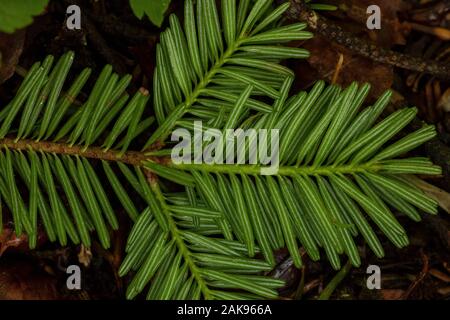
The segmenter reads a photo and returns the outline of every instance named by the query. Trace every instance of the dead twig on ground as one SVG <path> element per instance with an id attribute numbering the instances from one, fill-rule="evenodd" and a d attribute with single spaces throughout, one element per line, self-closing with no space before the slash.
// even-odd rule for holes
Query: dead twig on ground
<path id="1" fill-rule="evenodd" d="M 291 0 L 291 6 L 287 13 L 288 19 L 305 21 L 312 31 L 350 50 L 355 53 L 373 60 L 380 63 L 392 65 L 401 68 L 414 71 L 427 73 L 443 79 L 450 79 L 450 64 L 430 60 L 426 60 L 379 47 L 365 40 L 361 39 L 346 31 L 336 24 L 321 16 L 309 8 L 303 0 Z"/>
<path id="2" fill-rule="evenodd" d="M 417 287 L 424 279 L 427 275 L 429 271 L 429 259 L 427 255 L 421 250 L 421 256 L 423 263 L 423 267 L 421 271 L 417 276 L 416 278 L 406 291 L 402 297 L 404 300 L 408 299 Z"/>

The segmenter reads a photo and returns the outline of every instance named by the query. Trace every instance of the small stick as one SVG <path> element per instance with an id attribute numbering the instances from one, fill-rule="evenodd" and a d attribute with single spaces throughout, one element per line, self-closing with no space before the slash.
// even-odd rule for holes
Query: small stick
<path id="1" fill-rule="evenodd" d="M 336 84 L 343 66 L 344 59 L 344 55 L 341 53 L 339 53 L 339 58 L 337 63 L 336 66 L 334 76 L 333 74 L 332 84 Z"/>
<path id="2" fill-rule="evenodd" d="M 403 301 L 404 300 L 408 299 L 411 294 L 412 294 L 419 284 L 419 283 L 423 281 L 429 271 L 429 259 L 423 251 L 421 249 L 421 256 L 423 263 L 423 267 L 420 273 L 419 273 L 414 281 L 406 291 L 402 297 Z"/>
<path id="3" fill-rule="evenodd" d="M 446 41 L 450 40 L 450 30 L 445 28 L 439 27 L 432 27 L 412 22 L 405 22 L 405 25 L 415 30 L 435 36 L 442 40 Z"/>
<path id="4" fill-rule="evenodd" d="M 291 0 L 291 5 L 287 13 L 287 17 L 293 20 L 305 21 L 312 30 L 323 37 L 347 48 L 355 53 L 381 63 L 391 65 L 405 69 L 430 74 L 442 79 L 450 79 L 450 64 L 430 60 L 426 60 L 400 53 L 387 49 L 379 47 L 367 41 L 361 39 L 348 32 L 344 31 L 340 26 L 319 15 L 308 7 L 303 0 Z"/>
<path id="5" fill-rule="evenodd" d="M 350 260 L 346 263 L 346 264 L 335 276 L 325 288 L 321 293 L 318 299 L 319 300 L 328 300 L 337 287 L 344 279 L 350 271 L 352 267 Z"/>

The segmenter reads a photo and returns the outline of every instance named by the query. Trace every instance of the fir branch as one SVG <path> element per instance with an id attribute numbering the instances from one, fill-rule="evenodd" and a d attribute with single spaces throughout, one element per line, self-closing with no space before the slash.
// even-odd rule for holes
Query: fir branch
<path id="1" fill-rule="evenodd" d="M 279 45 L 292 40 L 308 39 L 312 34 L 304 31 L 305 22 L 281 27 L 277 22 L 289 6 L 288 2 L 271 11 L 272 0 L 222 1 L 222 22 L 212 0 L 186 0 L 185 31 L 175 16 L 170 17 L 170 28 L 161 35 L 153 86 L 154 111 L 158 126 L 155 131 L 149 131 L 154 119 L 146 113 L 150 93 L 142 88 L 131 98 L 126 92 L 132 77 L 114 74 L 110 65 L 105 67 L 80 107 L 72 104 L 89 79 L 90 69 L 83 70 L 64 94 L 63 89 L 73 58 L 73 53 L 66 53 L 52 69 L 54 59 L 50 56 L 30 69 L 13 100 L 0 111 L 0 196 L 12 213 L 17 234 L 24 232 L 30 237 L 30 247 L 36 246 L 38 217 L 42 222 L 49 239 L 64 245 L 70 242 L 91 246 L 90 233 L 95 230 L 103 247 L 108 248 L 110 243 L 109 225 L 113 230 L 119 227 L 110 195 L 104 188 L 100 177 L 102 166 L 106 183 L 134 224 L 127 241 L 125 258 L 119 270 L 120 277 L 135 271 L 127 290 L 127 298 L 133 299 L 148 286 L 147 299 L 247 299 L 276 298 L 283 281 L 261 276 L 275 265 L 274 250 L 287 247 L 296 266 L 302 266 L 299 245 L 316 261 L 324 251 L 334 269 L 341 268 L 340 255 L 347 255 L 352 266 L 362 265 L 355 238 L 360 234 L 379 258 L 384 254 L 375 226 L 399 249 L 408 245 L 408 236 L 391 209 L 401 212 L 418 222 L 422 212 L 436 215 L 439 205 L 404 177 L 411 174 L 440 175 L 442 170 L 426 158 L 403 158 L 405 154 L 434 137 L 437 133 L 432 125 L 423 127 L 396 142 L 391 141 L 417 114 L 416 108 L 399 110 L 379 122 L 379 117 L 389 102 L 390 92 L 385 93 L 372 106 L 361 109 L 371 86 L 354 84 L 344 89 L 318 81 L 311 90 L 289 97 L 293 81 L 293 72 L 278 63 L 285 58 L 306 58 L 306 50 Z M 172 164 L 169 150 L 160 150 L 172 129 L 178 126 L 192 131 L 193 120 L 206 120 L 208 128 L 222 130 L 240 128 L 259 128 L 280 130 L 279 171 L 271 176 L 263 176 L 259 165 Z M 129 151 L 130 144 L 139 148 L 142 135 L 151 136 L 142 150 L 151 145 L 151 153 Z M 160 177 L 178 184 L 178 193 L 171 193 Z M 94 167 L 88 159 L 98 159 L 102 165 Z M 264 260 L 253 258 L 260 252 Z"/>
<path id="2" fill-rule="evenodd" d="M 200 271 L 194 260 L 188 247 L 183 239 L 179 229 L 165 201 L 164 196 L 161 191 L 158 182 L 152 179 L 150 185 L 167 219 L 169 225 L 169 229 L 172 236 L 175 241 L 176 245 L 180 251 L 190 271 L 198 285 L 202 294 L 203 294 L 204 298 L 208 300 L 212 299 L 211 292 L 202 276 Z"/>
<path id="3" fill-rule="evenodd" d="M 156 117 L 160 125 L 147 142 L 144 148 L 162 144 L 180 119 L 187 113 L 197 114 L 205 102 L 212 102 L 217 106 L 235 101 L 234 93 L 239 93 L 250 84 L 259 90 L 253 90 L 252 94 L 278 98 L 278 90 L 286 75 L 293 75 L 292 71 L 280 65 L 278 61 L 286 56 L 287 51 L 292 58 L 306 58 L 308 54 L 307 50 L 296 48 L 286 48 L 279 45 L 292 40 L 305 40 L 311 38 L 311 33 L 302 31 L 307 25 L 299 23 L 277 28 L 273 26 L 288 8 L 289 4 L 283 4 L 271 13 L 266 13 L 272 1 L 259 1 L 252 8 L 247 1 L 239 2 L 233 1 L 223 3 L 223 35 L 220 30 L 220 21 L 216 6 L 209 1 L 199 0 L 194 7 L 193 0 L 186 0 L 185 5 L 185 29 L 182 28 L 178 18 L 174 14 L 170 18 L 170 28 L 161 34 L 161 42 L 157 49 L 157 65 L 154 82 L 154 101 Z M 209 109 L 202 114 L 212 120 L 218 116 L 218 111 Z M 259 109 L 269 107 L 263 103 L 252 104 L 252 108 Z M 217 90 L 207 90 L 214 84 L 220 95 L 214 94 Z"/>

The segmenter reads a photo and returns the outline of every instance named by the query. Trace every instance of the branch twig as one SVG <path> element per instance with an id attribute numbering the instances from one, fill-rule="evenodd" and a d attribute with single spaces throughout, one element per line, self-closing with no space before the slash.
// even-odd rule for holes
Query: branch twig
<path id="1" fill-rule="evenodd" d="M 413 292 L 414 292 L 417 287 L 424 279 L 427 275 L 429 271 L 429 259 L 425 253 L 421 250 L 420 254 L 423 262 L 423 267 L 420 273 L 419 273 L 414 281 L 406 291 L 402 297 L 403 301 L 404 300 L 408 299 Z"/>
<path id="2" fill-rule="evenodd" d="M 90 147 L 86 148 L 83 146 L 70 146 L 63 143 L 59 143 L 43 141 L 38 142 L 33 140 L 20 140 L 16 141 L 11 138 L 0 139 L 0 148 L 7 148 L 13 150 L 24 150 L 42 151 L 48 153 L 71 155 L 79 155 L 88 158 L 109 161 L 120 162 L 136 166 L 142 165 L 142 162 L 146 160 L 152 160 L 157 161 L 159 159 L 148 156 L 141 152 L 131 151 L 126 152 L 122 155 L 118 152 L 113 150 L 105 151 L 99 147 Z"/>
<path id="3" fill-rule="evenodd" d="M 312 30 L 323 37 L 347 48 L 355 53 L 378 62 L 391 65 L 408 70 L 427 73 L 443 79 L 450 79 L 450 64 L 429 60 L 425 60 L 387 49 L 379 47 L 367 41 L 358 38 L 349 32 L 345 31 L 339 26 L 325 18 L 319 15 L 308 7 L 303 0 L 291 0 L 291 6 L 287 13 L 287 17 L 293 20 L 298 20 L 305 21 Z"/>

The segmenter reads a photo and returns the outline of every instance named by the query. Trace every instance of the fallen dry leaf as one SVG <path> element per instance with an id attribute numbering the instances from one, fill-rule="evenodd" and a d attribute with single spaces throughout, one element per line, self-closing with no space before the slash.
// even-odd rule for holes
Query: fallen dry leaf
<path id="1" fill-rule="evenodd" d="M 13 249 L 19 251 L 29 251 L 29 245 L 27 236 L 23 234 L 19 236 L 17 236 L 12 225 L 5 225 L 3 229 L 4 230 L 0 230 L 0 258 L 6 250 Z M 38 228 L 37 247 L 41 246 L 47 241 L 47 237 L 44 231 L 40 228 Z"/>
<path id="2" fill-rule="evenodd" d="M 381 291 L 381 296 L 383 299 L 384 300 L 401 300 L 405 292 L 404 290 L 398 289 L 384 289 L 382 290 Z"/>
<path id="3" fill-rule="evenodd" d="M 450 112 L 450 88 L 448 88 L 441 97 L 439 103 L 438 102 L 438 107 L 446 112 Z"/>
<path id="4" fill-rule="evenodd" d="M 444 209 L 447 213 L 450 213 L 450 193 L 447 192 L 416 177 L 410 176 L 407 177 L 408 181 L 409 180 L 422 190 L 423 192 L 433 199 L 437 201 L 440 207 Z"/>
<path id="5" fill-rule="evenodd" d="M 22 248 L 23 249 L 28 247 L 28 240 L 26 236 L 24 235 L 17 237 L 13 229 L 9 228 L 4 228 L 0 234 L 0 258 L 6 250 L 11 247 L 18 248 Z"/>
<path id="6" fill-rule="evenodd" d="M 450 19 L 448 15 L 450 11 L 450 3 L 447 1 L 422 1 L 421 5 L 417 9 L 411 10 L 408 14 L 410 19 L 413 21 L 428 25 L 435 26 L 447 26 Z"/>
<path id="7" fill-rule="evenodd" d="M 86 267 L 89 267 L 90 264 L 92 259 L 92 253 L 90 248 L 86 247 L 83 245 L 81 245 L 80 251 L 78 254 L 78 261 Z"/>
<path id="8" fill-rule="evenodd" d="M 22 53 L 25 37 L 25 30 L 20 30 L 12 34 L 0 33 L 0 85 L 7 80 L 13 75 Z"/>
<path id="9" fill-rule="evenodd" d="M 372 89 L 370 93 L 371 97 L 375 97 L 380 96 L 383 92 L 391 87 L 393 82 L 393 71 L 392 67 L 386 65 L 382 65 L 360 56 L 353 54 L 348 50 L 340 46 L 333 44 L 318 36 L 302 45 L 311 52 L 311 56 L 307 62 L 319 73 L 320 77 L 332 81 L 335 70 L 342 53 L 343 59 L 343 63 L 339 73 L 335 80 L 339 84 L 346 86 L 355 81 L 362 83 L 367 82 L 372 85 Z"/>
<path id="10" fill-rule="evenodd" d="M 54 300 L 60 298 L 56 289 L 56 280 L 49 276 L 38 272 L 28 263 L 21 261 L 8 262 L 0 264 L 0 300 Z"/>
<path id="11" fill-rule="evenodd" d="M 450 283 L 450 276 L 436 269 L 431 269 L 429 272 L 430 274 L 439 279 L 447 283 Z"/>
<path id="12" fill-rule="evenodd" d="M 440 293 L 442 295 L 446 296 L 450 294 L 450 285 L 449 287 L 441 288 L 437 290 L 439 294 Z"/>

